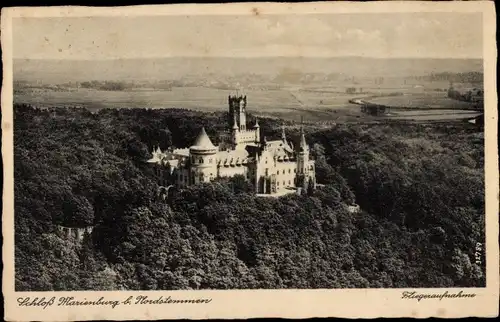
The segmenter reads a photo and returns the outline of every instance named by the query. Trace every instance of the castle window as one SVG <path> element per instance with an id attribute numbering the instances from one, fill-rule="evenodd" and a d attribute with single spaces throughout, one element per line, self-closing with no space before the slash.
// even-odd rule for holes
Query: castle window
<path id="1" fill-rule="evenodd" d="M 210 158 L 209 161 L 209 163 L 212 163 L 212 158 Z"/>
<path id="2" fill-rule="evenodd" d="M 199 163 L 203 163 L 203 158 L 199 158 Z"/>
<path id="3" fill-rule="evenodd" d="M 291 172 L 291 170 L 289 168 L 288 171 L 289 175 Z"/>
<path id="4" fill-rule="evenodd" d="M 283 183 L 284 187 L 286 184 L 286 182 L 284 180 Z"/>
<path id="5" fill-rule="evenodd" d="M 289 179 L 288 184 L 291 185 L 291 181 Z"/>
<path id="6" fill-rule="evenodd" d="M 296 173 L 296 169 L 294 169 L 294 173 Z"/>
<path id="7" fill-rule="evenodd" d="M 279 181 L 277 181 L 277 186 L 279 186 Z"/>
<path id="8" fill-rule="evenodd" d="M 285 174 L 285 170 L 283 170 L 283 174 Z"/>

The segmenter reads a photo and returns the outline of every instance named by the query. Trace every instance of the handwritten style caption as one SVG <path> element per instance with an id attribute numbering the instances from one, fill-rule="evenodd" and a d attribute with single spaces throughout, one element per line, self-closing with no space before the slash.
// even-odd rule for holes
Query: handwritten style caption
<path id="1" fill-rule="evenodd" d="M 436 299 L 440 300 L 447 299 L 461 299 L 472 298 L 476 297 L 476 293 L 464 293 L 462 290 L 457 293 L 451 293 L 447 291 L 440 293 L 433 293 L 435 294 L 427 293 L 423 293 L 404 291 L 402 295 L 401 299 L 406 299 L 415 300 L 419 302 L 425 299 Z"/>
<path id="2" fill-rule="evenodd" d="M 36 307 L 44 309 L 54 306 L 108 306 L 114 309 L 115 308 L 121 305 L 148 305 L 171 304 L 207 304 L 211 302 L 212 298 L 188 299 L 174 299 L 170 296 L 164 297 L 165 296 L 153 297 L 142 295 L 137 296 L 129 296 L 121 300 L 115 300 L 107 299 L 104 297 L 94 300 L 89 300 L 86 298 L 80 299 L 73 297 L 21 297 L 17 298 L 18 306 L 23 307 Z"/>
<path id="3" fill-rule="evenodd" d="M 164 297 L 165 296 L 153 297 L 142 295 L 137 296 L 129 296 L 120 300 L 108 299 L 102 296 L 96 300 L 89 300 L 86 298 L 80 299 L 73 297 L 21 297 L 17 298 L 18 306 L 23 307 L 36 307 L 44 309 L 54 306 L 108 306 L 114 309 L 115 308 L 122 305 L 151 305 L 174 304 L 207 304 L 211 302 L 212 298 L 184 299 L 175 299 L 170 296 Z M 468 294 L 461 291 L 457 293 L 450 293 L 447 291 L 437 294 L 428 294 L 404 291 L 402 295 L 401 299 L 408 299 L 420 301 L 424 299 L 436 299 L 440 300 L 447 299 L 456 299 L 473 298 L 477 295 L 473 293 Z"/>

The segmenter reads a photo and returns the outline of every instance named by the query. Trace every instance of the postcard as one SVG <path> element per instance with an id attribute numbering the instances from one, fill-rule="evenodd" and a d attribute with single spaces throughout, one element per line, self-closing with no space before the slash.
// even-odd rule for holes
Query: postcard
<path id="1" fill-rule="evenodd" d="M 3 228 L 3 290 L 6 321 L 39 321 L 341 317 L 346 318 L 403 317 L 497 317 L 499 294 L 498 177 L 495 12 L 492 2 L 387 2 L 236 3 L 114 7 L 5 7 L 1 14 L 1 39 L 4 70 L 2 92 Z"/>

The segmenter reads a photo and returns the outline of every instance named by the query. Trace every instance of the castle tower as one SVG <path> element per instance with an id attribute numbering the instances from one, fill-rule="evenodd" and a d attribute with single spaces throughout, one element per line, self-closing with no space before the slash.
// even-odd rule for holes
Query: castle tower
<path id="1" fill-rule="evenodd" d="M 231 135 L 233 147 L 233 150 L 238 145 L 239 141 L 239 128 L 237 124 L 237 118 L 236 114 L 233 114 L 233 125 L 231 129 Z"/>
<path id="2" fill-rule="evenodd" d="M 240 111 L 239 124 L 241 132 L 246 130 L 246 109 L 247 101 L 246 94 L 243 98 L 241 103 L 240 104 Z"/>
<path id="3" fill-rule="evenodd" d="M 190 180 L 190 184 L 194 184 L 202 182 L 208 182 L 217 177 L 216 153 L 218 149 L 213 145 L 204 128 L 203 127 L 194 144 L 190 148 L 190 159 L 191 165 Z"/>
<path id="4" fill-rule="evenodd" d="M 232 127 L 232 123 L 235 116 L 236 116 L 237 124 L 240 131 L 246 131 L 246 110 L 247 100 L 246 96 L 231 96 L 231 94 L 228 98 L 229 112 L 229 127 Z"/>
<path id="5" fill-rule="evenodd" d="M 282 125 L 282 131 L 281 138 L 284 143 L 288 142 L 287 141 L 286 138 L 285 127 L 286 126 Z"/>
<path id="6" fill-rule="evenodd" d="M 305 139 L 305 134 L 304 136 L 303 128 L 301 128 L 301 135 L 297 157 L 297 181 L 296 186 L 301 187 L 305 189 L 308 181 L 309 181 L 309 148 Z"/>
<path id="7" fill-rule="evenodd" d="M 256 117 L 255 126 L 254 124 L 253 128 L 255 132 L 255 141 L 256 143 L 260 143 L 260 126 L 258 122 L 258 120 Z"/>

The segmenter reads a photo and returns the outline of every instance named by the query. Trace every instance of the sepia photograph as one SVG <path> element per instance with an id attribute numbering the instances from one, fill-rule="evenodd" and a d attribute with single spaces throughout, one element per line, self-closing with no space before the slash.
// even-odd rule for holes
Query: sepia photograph
<path id="1" fill-rule="evenodd" d="M 314 10 L 294 14 L 247 6 L 249 10 L 232 12 L 180 10 L 176 15 L 158 14 L 85 14 L 85 9 L 47 15 L 30 14 L 9 17 L 11 75 L 12 223 L 12 246 L 13 291 L 76 294 L 81 291 L 173 291 L 161 296 L 134 297 L 133 304 L 175 303 L 176 291 L 406 289 L 397 298 L 418 299 L 419 289 L 442 288 L 442 298 L 468 298 L 487 286 L 486 251 L 486 112 L 496 117 L 496 89 L 486 83 L 485 11 L 445 10 L 411 11 Z M 86 295 L 80 299 L 67 297 L 53 299 L 58 306 L 115 305 Z M 29 297 L 13 299 L 17 307 L 52 306 L 49 295 L 44 299 Z M 498 164 L 493 164 L 493 176 L 498 177 Z M 5 162 L 5 122 L 3 153 Z"/>

